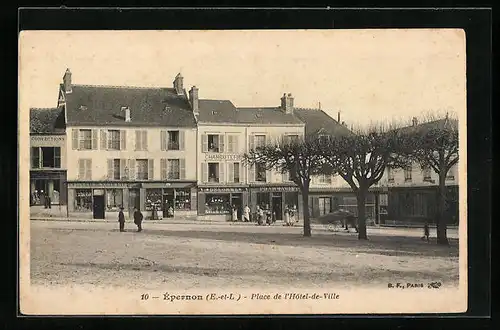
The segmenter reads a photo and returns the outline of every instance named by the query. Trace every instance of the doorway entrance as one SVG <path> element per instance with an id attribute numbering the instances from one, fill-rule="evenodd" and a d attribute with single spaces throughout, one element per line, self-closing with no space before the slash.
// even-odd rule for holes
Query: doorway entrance
<path id="1" fill-rule="evenodd" d="M 237 208 L 237 216 L 238 220 L 241 220 L 242 218 L 242 194 L 238 193 L 233 193 L 231 199 L 231 206 Z"/>
<path id="2" fill-rule="evenodd" d="M 105 205 L 104 190 L 99 189 L 95 189 L 97 190 L 94 190 L 93 199 L 93 218 L 96 219 L 104 219 L 105 217 Z"/>
<path id="3" fill-rule="evenodd" d="M 174 190 L 172 189 L 166 189 L 164 190 L 163 199 L 163 218 L 169 218 L 174 217 L 175 203 L 175 199 Z M 170 213 L 169 211 L 170 208 Z"/>
<path id="4" fill-rule="evenodd" d="M 275 214 L 276 220 L 281 220 L 283 219 L 282 214 L 282 201 L 283 201 L 281 193 L 273 193 L 272 200 L 272 212 Z"/>
<path id="5" fill-rule="evenodd" d="M 129 192 L 129 214 L 133 214 L 134 210 L 134 208 L 140 209 L 140 190 L 138 189 L 130 189 Z"/>

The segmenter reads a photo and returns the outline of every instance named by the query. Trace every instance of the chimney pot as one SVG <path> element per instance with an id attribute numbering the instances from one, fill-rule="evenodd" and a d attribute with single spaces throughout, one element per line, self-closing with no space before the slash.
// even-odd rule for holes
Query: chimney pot
<path id="1" fill-rule="evenodd" d="M 284 93 L 283 97 L 281 99 L 281 105 L 282 111 L 283 111 L 288 114 L 289 114 L 293 113 L 294 105 L 293 103 L 294 99 L 291 93 Z"/>
<path id="2" fill-rule="evenodd" d="M 71 93 L 72 89 L 72 85 L 71 72 L 69 68 L 67 68 L 63 77 L 64 92 L 65 91 L 67 93 Z"/>
<path id="3" fill-rule="evenodd" d="M 189 92 L 189 99 L 193 112 L 195 115 L 199 114 L 199 103 L 198 88 L 195 86 L 193 86 Z"/>
<path id="4" fill-rule="evenodd" d="M 174 80 L 173 84 L 177 94 L 180 95 L 182 95 L 184 90 L 183 83 L 183 78 L 181 74 L 179 73 L 178 73 Z"/>

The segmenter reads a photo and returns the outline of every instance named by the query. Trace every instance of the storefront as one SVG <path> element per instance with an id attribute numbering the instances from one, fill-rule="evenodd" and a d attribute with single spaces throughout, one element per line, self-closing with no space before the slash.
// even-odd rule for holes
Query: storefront
<path id="1" fill-rule="evenodd" d="M 67 200 L 66 195 L 66 170 L 30 170 L 30 206 L 45 206 L 47 197 L 48 195 L 51 205 L 66 205 Z"/>
<path id="2" fill-rule="evenodd" d="M 179 215 L 183 216 L 191 214 L 196 215 L 196 190 L 194 182 L 175 182 L 171 183 L 161 182 L 142 183 L 130 182 L 70 182 L 68 185 L 68 212 L 73 213 L 78 213 L 83 216 L 101 219 L 110 219 L 117 216 L 121 205 L 129 214 L 131 218 L 135 207 L 142 211 L 145 218 L 154 219 L 159 219 L 171 217 L 175 215 Z"/>
<path id="3" fill-rule="evenodd" d="M 198 215 L 200 219 L 206 218 L 212 220 L 231 220 L 232 218 L 233 208 L 236 208 L 237 214 L 237 221 L 242 219 L 243 208 L 248 204 L 248 188 L 239 186 L 235 187 L 228 186 L 224 187 L 208 187 L 198 186 Z"/>
<path id="4" fill-rule="evenodd" d="M 252 213 L 256 211 L 256 207 L 258 206 L 263 209 L 270 209 L 275 216 L 277 220 L 283 220 L 284 212 L 286 208 L 294 208 L 298 210 L 299 218 L 302 218 L 302 206 L 301 195 L 297 186 L 292 184 L 288 185 L 273 185 L 269 184 L 264 186 L 250 185 L 250 196 L 249 205 L 252 211 Z"/>

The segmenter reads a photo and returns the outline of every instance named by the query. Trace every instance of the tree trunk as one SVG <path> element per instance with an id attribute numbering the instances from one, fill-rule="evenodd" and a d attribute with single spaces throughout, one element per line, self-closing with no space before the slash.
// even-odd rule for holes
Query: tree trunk
<path id="1" fill-rule="evenodd" d="M 309 191 L 308 187 L 307 189 L 303 189 L 302 193 L 303 205 L 303 219 L 304 217 L 303 226 L 303 232 L 304 230 L 303 236 L 306 237 L 311 237 L 311 226 L 310 222 L 309 205 Z"/>
<path id="2" fill-rule="evenodd" d="M 358 231 L 358 239 L 361 240 L 367 240 L 367 230 L 366 226 L 365 209 L 366 197 L 367 191 L 365 191 L 365 189 L 360 188 L 357 193 L 357 199 L 358 217 L 358 221 L 357 225 Z"/>
<path id="3" fill-rule="evenodd" d="M 439 176 L 439 180 L 438 203 L 438 211 L 436 224 L 437 244 L 444 245 L 448 245 L 449 243 L 447 237 L 447 227 L 445 213 L 446 205 L 445 207 L 446 199 L 446 185 L 445 187 L 446 173 L 441 172 Z"/>

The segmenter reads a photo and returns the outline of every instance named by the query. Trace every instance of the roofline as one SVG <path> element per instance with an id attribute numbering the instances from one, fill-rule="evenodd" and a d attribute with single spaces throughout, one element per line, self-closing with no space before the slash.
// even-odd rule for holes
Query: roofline
<path id="1" fill-rule="evenodd" d="M 66 128 L 75 127 L 116 127 L 127 128 L 134 127 L 139 128 L 137 127 L 154 128 L 177 128 L 196 129 L 197 125 L 183 126 L 178 125 L 174 126 L 163 125 L 156 123 L 134 123 L 130 122 L 126 124 L 122 123 L 106 123 L 98 124 L 94 122 L 90 123 L 91 122 L 80 122 L 76 123 L 70 122 L 66 124 Z"/>
<path id="2" fill-rule="evenodd" d="M 164 89 L 175 90 L 175 88 L 169 87 L 157 87 L 149 86 L 151 87 L 143 86 L 134 86 L 114 85 L 103 85 L 83 84 L 72 84 L 72 86 L 80 87 L 84 87 L 105 88 L 126 89 L 151 90 L 160 90 Z"/>
<path id="3" fill-rule="evenodd" d="M 62 108 L 62 106 L 58 106 L 60 107 L 45 107 L 41 108 L 35 107 L 30 108 L 30 111 L 35 110 L 61 110 Z"/>
<path id="4" fill-rule="evenodd" d="M 43 135 L 43 136 L 50 135 L 57 135 L 64 136 L 66 135 L 66 131 L 62 132 L 60 132 L 56 133 L 52 132 L 31 132 L 29 133 L 31 137 L 32 136 Z"/>
<path id="5" fill-rule="evenodd" d="M 240 123 L 220 122 L 221 123 L 215 122 L 205 122 L 199 121 L 197 126 L 235 126 L 252 127 L 256 126 L 257 127 L 277 127 L 281 126 L 292 127 L 304 127 L 305 125 L 304 123 L 296 124 L 283 124 L 285 123 L 277 124 L 270 124 L 254 123 L 256 124 L 248 123 Z"/>

